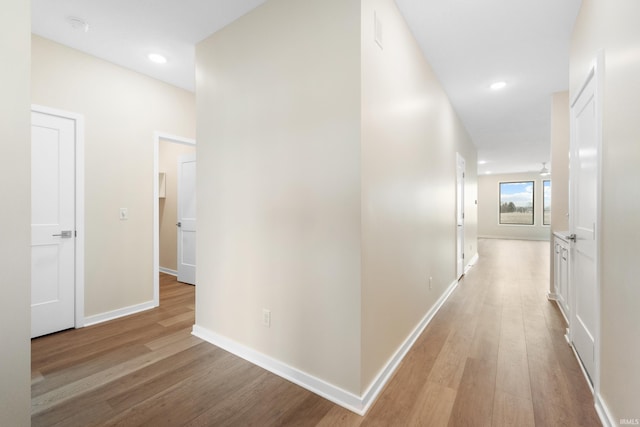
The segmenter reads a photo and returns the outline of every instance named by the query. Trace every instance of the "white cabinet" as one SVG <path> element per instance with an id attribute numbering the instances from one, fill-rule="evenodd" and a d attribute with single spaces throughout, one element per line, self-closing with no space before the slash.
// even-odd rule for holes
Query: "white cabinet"
<path id="1" fill-rule="evenodd" d="M 570 245 L 564 233 L 554 233 L 554 291 L 557 302 L 565 317 L 568 321 L 570 315 L 569 284 L 569 269 Z"/>

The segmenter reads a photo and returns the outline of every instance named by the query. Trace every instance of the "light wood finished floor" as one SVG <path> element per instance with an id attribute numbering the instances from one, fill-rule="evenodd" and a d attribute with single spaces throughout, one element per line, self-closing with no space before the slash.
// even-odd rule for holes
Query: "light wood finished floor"
<path id="1" fill-rule="evenodd" d="M 194 319 L 194 287 L 177 283 L 171 276 L 161 275 L 161 308 L 84 329 L 67 331 L 32 340 L 32 426 L 138 426 L 250 426 L 292 425 L 300 426 L 599 426 L 591 393 L 572 352 L 563 337 L 565 323 L 557 308 L 544 297 L 548 287 L 548 243 L 516 241 L 480 240 L 480 259 L 415 344 L 388 385 L 365 417 L 358 416 L 272 374 L 190 335 Z"/>

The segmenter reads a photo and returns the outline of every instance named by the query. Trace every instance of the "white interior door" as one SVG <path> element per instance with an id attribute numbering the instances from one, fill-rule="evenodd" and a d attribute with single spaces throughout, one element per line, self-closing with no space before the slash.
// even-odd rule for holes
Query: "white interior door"
<path id="1" fill-rule="evenodd" d="M 31 240 L 31 336 L 35 337 L 74 327 L 75 323 L 75 165 L 75 122 L 70 119 L 32 111 L 31 196 Z"/>
<path id="2" fill-rule="evenodd" d="M 178 178 L 177 182 L 178 188 L 178 221 L 177 225 L 178 229 L 178 246 L 177 250 L 178 254 L 178 281 L 195 285 L 196 265 L 196 154 L 187 154 L 179 157 L 178 162 Z"/>
<path id="3" fill-rule="evenodd" d="M 599 303 L 597 273 L 597 249 L 598 241 L 596 229 L 598 206 L 598 119 L 595 93 L 596 87 L 596 80 L 593 73 L 571 108 L 572 129 L 570 165 L 570 230 L 575 237 L 570 258 L 570 299 L 571 320 L 570 329 L 572 342 L 589 376 L 593 379 L 595 362 L 596 330 L 598 322 L 598 307 Z"/>
<path id="4" fill-rule="evenodd" d="M 457 162 L 456 196 L 457 199 L 456 204 L 457 227 L 456 227 L 457 277 L 460 278 L 464 273 L 464 202 L 465 160 L 458 152 L 456 156 Z"/>

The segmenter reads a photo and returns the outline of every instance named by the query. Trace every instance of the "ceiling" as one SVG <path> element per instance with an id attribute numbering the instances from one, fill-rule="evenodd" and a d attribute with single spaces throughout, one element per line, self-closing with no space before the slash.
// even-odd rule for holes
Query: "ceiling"
<path id="1" fill-rule="evenodd" d="M 478 149 L 479 173 L 508 173 L 540 170 L 543 162 L 550 161 L 550 98 L 552 93 L 568 89 L 569 39 L 582 0 L 395 0 Z M 32 0 L 32 31 L 36 34 L 191 91 L 195 88 L 195 44 L 261 4 L 266 0 Z M 167 57 L 167 63 L 162 65 L 151 63 L 146 57 L 151 51 Z M 83 18 L 90 29 L 75 28 L 67 21 L 69 17 Z M 508 85 L 500 91 L 490 90 L 489 85 L 497 81 L 505 81 Z"/>

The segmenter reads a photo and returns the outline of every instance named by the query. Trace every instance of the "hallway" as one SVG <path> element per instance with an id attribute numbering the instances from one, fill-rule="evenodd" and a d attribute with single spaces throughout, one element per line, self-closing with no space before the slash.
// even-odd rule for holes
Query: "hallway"
<path id="1" fill-rule="evenodd" d="M 103 324 L 32 340 L 32 422 L 34 426 L 123 425 L 259 425 L 386 426 L 391 425 L 450 426 L 599 426 L 591 393 L 573 354 L 563 337 L 565 322 L 554 303 L 547 301 L 549 266 L 549 242 L 481 240 L 479 244 L 480 260 L 469 272 L 415 344 L 388 385 L 365 417 L 360 417 L 270 373 L 190 335 L 194 317 L 194 287 L 177 283 L 172 276 L 161 275 L 161 308 Z"/>

